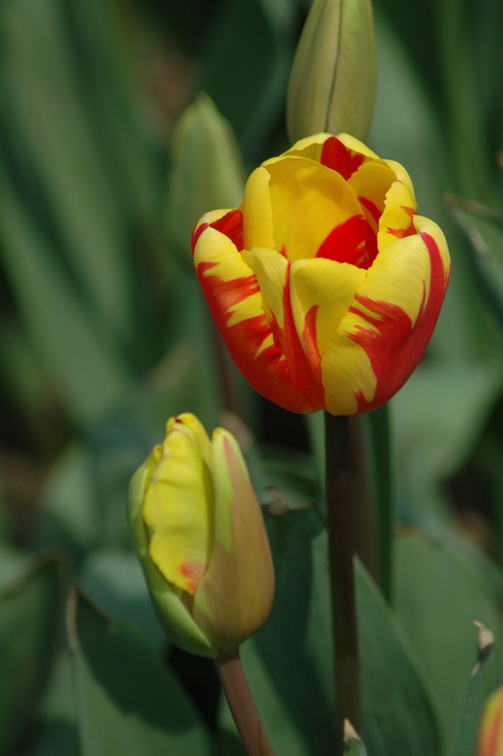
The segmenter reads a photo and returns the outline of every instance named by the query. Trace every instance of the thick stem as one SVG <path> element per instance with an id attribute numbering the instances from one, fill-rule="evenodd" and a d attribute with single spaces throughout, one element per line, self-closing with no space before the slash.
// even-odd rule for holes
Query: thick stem
<path id="1" fill-rule="evenodd" d="M 337 698 L 337 754 L 343 754 L 343 722 L 347 717 L 358 732 L 362 731 L 360 700 L 359 667 L 353 559 L 354 555 L 351 508 L 349 418 L 344 416 L 336 417 L 325 412 L 326 476 L 327 518 L 330 573 L 336 694 Z"/>
<path id="2" fill-rule="evenodd" d="M 351 503 L 354 550 L 358 555 L 367 570 L 377 584 L 381 586 L 377 546 L 375 509 L 372 497 L 363 419 L 362 415 L 354 415 L 349 418 L 351 491 Z"/>
<path id="3" fill-rule="evenodd" d="M 231 712 L 248 756 L 276 756 L 250 690 L 241 662 L 238 649 L 237 648 L 228 653 L 220 655 L 215 661 L 216 668 Z"/>

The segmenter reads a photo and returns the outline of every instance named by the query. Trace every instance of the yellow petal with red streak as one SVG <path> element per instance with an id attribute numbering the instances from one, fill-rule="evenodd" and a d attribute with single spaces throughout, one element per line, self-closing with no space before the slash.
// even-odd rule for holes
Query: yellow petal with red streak
<path id="1" fill-rule="evenodd" d="M 406 184 L 398 180 L 393 182 L 386 195 L 384 210 L 379 221 L 378 242 L 379 253 L 388 245 L 403 237 L 415 232 L 413 224 L 413 218 L 417 209 L 417 205 Z"/>
<path id="2" fill-rule="evenodd" d="M 274 249 L 273 215 L 269 188 L 270 180 L 270 173 L 262 166 L 252 172 L 246 183 L 243 201 L 240 208 L 243 214 L 243 240 L 245 249 L 251 249 L 255 247 L 260 247 Z"/>
<path id="3" fill-rule="evenodd" d="M 273 315 L 280 328 L 284 327 L 283 299 L 287 273 L 288 263 L 285 257 L 274 250 L 254 248 L 250 250 L 243 250 L 242 254 L 245 262 L 253 271 L 258 279 L 262 300 L 268 323 L 270 323 Z"/>
<path id="4" fill-rule="evenodd" d="M 162 446 L 162 453 L 145 494 L 143 509 L 143 517 L 150 536 L 149 554 L 164 578 L 175 586 L 193 595 L 206 569 L 212 549 L 212 534 L 214 511 L 214 493 L 210 470 L 204 456 L 208 453 L 209 440 L 199 422 L 192 416 L 191 422 L 178 418 L 179 422 L 174 422 L 171 429 Z M 194 431 L 195 422 L 200 426 Z M 202 436 L 203 444 L 198 443 Z"/>
<path id="5" fill-rule="evenodd" d="M 413 185 L 409 175 L 405 168 L 399 163 L 395 161 L 386 159 L 382 162 L 385 162 L 395 174 L 397 180 L 404 184 L 405 184 L 411 195 L 415 202 L 415 194 Z"/>
<path id="6" fill-rule="evenodd" d="M 196 245 L 194 252 L 194 259 L 196 270 L 200 264 L 207 264 L 213 267 L 208 267 L 203 276 L 205 280 L 215 276 L 226 283 L 236 280 L 248 280 L 254 273 L 243 259 L 242 255 L 231 240 L 216 229 L 208 228 L 203 232 Z M 219 323 L 219 327 L 224 325 L 229 327 L 249 318 L 263 315 L 262 298 L 260 292 L 248 288 L 243 291 L 243 296 L 221 313 L 226 323 Z"/>
<path id="7" fill-rule="evenodd" d="M 342 319 L 346 314 L 355 297 L 356 293 L 366 276 L 366 271 L 349 264 L 326 259 L 299 260 L 293 263 L 290 272 L 290 296 L 294 321 L 301 343 L 305 346 L 306 317 L 316 306 L 315 321 L 317 350 L 320 357 L 324 355 L 327 345 L 335 336 Z"/>
<path id="8" fill-rule="evenodd" d="M 401 311 L 403 328 L 396 341 L 384 337 L 381 350 L 382 354 L 397 358 L 402 347 L 407 348 L 407 341 L 419 315 L 423 312 L 428 303 L 431 275 L 431 260 L 428 246 L 418 233 L 395 241 L 380 252 L 358 290 L 355 303 L 342 320 L 335 338 L 328 345 L 321 362 L 322 374 L 327 410 L 333 414 L 352 414 L 361 410 L 357 396 L 361 395 L 361 402 L 372 402 L 377 388 L 378 376 L 374 372 L 368 352 L 354 339 L 363 332 L 374 334 L 378 341 L 380 335 L 381 311 L 384 307 L 391 311 L 397 325 L 397 313 Z M 439 284 L 441 291 L 439 309 L 447 284 L 449 267 L 447 247 L 442 232 L 433 222 L 423 218 L 414 218 L 418 232 L 429 233 L 434 239 L 439 249 L 443 267 Z M 411 373 L 409 361 L 404 369 L 408 374 L 402 379 L 396 379 L 401 385 Z M 416 365 L 423 351 L 418 355 L 412 355 Z M 389 377 L 393 372 L 393 365 L 388 365 Z"/>
<path id="9" fill-rule="evenodd" d="M 352 150 L 357 153 L 364 155 L 365 157 L 372 158 L 379 160 L 380 158 L 371 150 L 363 143 L 354 137 L 345 133 L 341 133 L 336 136 L 346 147 Z"/>
<path id="10" fill-rule="evenodd" d="M 352 174 L 348 180 L 349 185 L 352 187 L 358 199 L 363 198 L 362 207 L 368 221 L 375 232 L 377 232 L 380 214 L 384 211 L 386 194 L 392 184 L 396 179 L 395 175 L 391 169 L 380 161 L 369 161 L 364 163 Z M 371 202 L 375 209 L 370 206 Z"/>
<path id="11" fill-rule="evenodd" d="M 275 244 L 278 251 L 283 250 L 290 261 L 315 257 L 320 246 L 333 229 L 353 216 L 362 214 L 361 207 L 349 185 L 338 173 L 306 158 L 294 156 L 287 156 L 267 166 L 272 178 L 269 187 L 273 211 Z"/>

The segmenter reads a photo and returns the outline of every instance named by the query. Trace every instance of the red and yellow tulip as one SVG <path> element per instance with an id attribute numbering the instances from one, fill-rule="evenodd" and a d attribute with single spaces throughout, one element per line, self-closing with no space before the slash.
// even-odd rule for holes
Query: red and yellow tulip
<path id="1" fill-rule="evenodd" d="M 435 223 L 418 215 L 413 186 L 405 169 L 395 161 L 381 159 L 366 146 L 349 135 L 318 134 L 302 140 L 278 158 L 267 160 L 249 176 L 240 209 L 215 210 L 204 215 L 193 230 L 192 245 L 197 275 L 223 339 L 239 369 L 258 392 L 286 409 L 306 414 L 322 409 L 334 415 L 348 415 L 375 409 L 391 398 L 411 375 L 423 353 L 436 324 L 449 279 L 450 259 L 444 235 Z"/>
<path id="2" fill-rule="evenodd" d="M 211 657 L 234 648 L 258 629 L 269 615 L 274 593 L 274 572 L 269 544 L 261 511 L 250 482 L 248 472 L 236 440 L 229 432 L 221 428 L 215 429 L 210 440 L 203 426 L 193 414 L 184 413 L 168 421 L 164 443 L 156 446 L 146 461 L 135 474 L 130 485 L 129 516 L 136 548 L 158 616 L 168 636 L 179 646 L 190 653 Z"/>
<path id="3" fill-rule="evenodd" d="M 483 711 L 478 738 L 477 756 L 503 756 L 503 686 L 495 691 L 488 699 Z"/>

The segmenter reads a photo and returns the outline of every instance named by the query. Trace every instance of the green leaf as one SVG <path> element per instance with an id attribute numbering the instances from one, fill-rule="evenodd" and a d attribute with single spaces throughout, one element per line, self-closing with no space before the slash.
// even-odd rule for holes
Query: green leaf
<path id="1" fill-rule="evenodd" d="M 25 733 L 27 727 L 33 718 L 36 706 L 47 679 L 56 648 L 61 617 L 62 601 L 62 566 L 58 559 L 51 557 L 32 559 L 28 568 L 18 569 L 16 578 L 4 583 L 0 589 L 0 667 L 2 671 L 0 678 L 0 756 L 11 753 Z"/>
<path id="2" fill-rule="evenodd" d="M 476 745 L 479 723 L 484 704 L 487 698 L 496 686 L 496 663 L 494 647 L 494 634 L 481 623 L 477 623 L 479 627 L 478 632 L 478 660 L 471 673 L 465 695 L 457 728 L 452 756 L 474 756 L 476 749 Z"/>
<path id="3" fill-rule="evenodd" d="M 423 535 L 411 532 L 396 539 L 396 563 L 395 608 L 407 635 L 424 667 L 441 726 L 444 753 L 449 752 L 461 709 L 466 682 L 477 660 L 472 621 L 476 618 L 492 629 L 496 640 L 495 646 L 497 665 L 500 677 L 503 669 L 503 636 L 498 605 L 477 568 L 458 550 Z"/>
<path id="4" fill-rule="evenodd" d="M 499 325 L 503 328 L 503 217 L 483 205 L 452 195 L 447 195 L 446 200 L 456 221 L 468 240 L 468 252 L 474 275 L 486 303 L 498 321 Z"/>
<path id="5" fill-rule="evenodd" d="M 178 756 L 208 756 L 210 752 L 208 737 L 192 705 L 178 682 L 167 668 L 163 666 L 147 642 L 126 623 L 112 623 L 99 613 L 75 588 L 70 597 L 68 609 L 68 637 L 74 672 L 74 686 L 82 756 L 104 756 L 108 754 L 122 754 L 126 756 L 166 756 L 172 754 Z"/>
<path id="6" fill-rule="evenodd" d="M 297 725 L 312 753 L 332 754 L 335 736 L 334 719 L 334 690 L 329 580 L 326 533 L 316 512 L 312 508 L 267 518 L 267 522 L 275 564 L 277 583 L 276 596 L 270 618 L 254 638 L 265 664 L 284 703 Z M 437 738 L 435 718 L 414 656 L 397 619 L 361 565 L 356 561 L 358 615 L 362 673 L 362 689 L 365 741 L 369 756 L 378 756 L 389 753 L 412 756 L 437 753 Z"/>
<path id="7" fill-rule="evenodd" d="M 348 720 L 345 720 L 344 725 L 344 756 L 367 756 L 367 752 L 363 742 Z"/>
<path id="8" fill-rule="evenodd" d="M 167 639 L 156 617 L 140 565 L 136 553 L 109 549 L 95 549 L 88 554 L 79 569 L 79 581 L 87 595 L 104 611 L 113 619 L 127 619 L 143 632 L 157 650 L 166 646 Z"/>

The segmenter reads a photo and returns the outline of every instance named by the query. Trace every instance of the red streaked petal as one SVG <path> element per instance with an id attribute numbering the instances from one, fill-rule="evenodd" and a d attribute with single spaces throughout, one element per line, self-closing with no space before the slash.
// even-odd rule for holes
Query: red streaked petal
<path id="1" fill-rule="evenodd" d="M 367 237 L 367 221 L 363 215 L 356 215 L 349 218 L 344 222 L 333 229 L 321 245 L 316 255 L 317 258 L 324 258 L 340 262 L 345 262 L 353 264 L 361 268 L 367 268 L 372 261 L 366 253 L 365 241 Z"/>
<path id="2" fill-rule="evenodd" d="M 358 412 L 366 412 L 381 406 L 398 391 L 410 376 L 424 352 L 433 332 L 445 294 L 448 278 L 439 248 L 434 238 L 424 231 L 420 235 L 428 251 L 431 265 L 431 276 L 428 296 L 425 287 L 420 312 L 413 326 L 409 315 L 396 305 L 390 302 L 380 301 L 357 295 L 354 308 L 350 308 L 350 312 L 355 312 L 372 325 L 371 329 L 359 326 L 355 332 L 347 336 L 361 346 L 367 354 L 377 381 L 374 397 L 368 402 L 361 391 L 357 394 Z"/>
<path id="3" fill-rule="evenodd" d="M 238 251 L 242 251 L 244 247 L 243 242 L 243 216 L 241 210 L 235 208 L 221 218 L 210 224 L 212 228 L 216 229 L 222 233 L 234 243 Z"/>
<path id="4" fill-rule="evenodd" d="M 365 160 L 365 156 L 355 152 L 346 147 L 337 137 L 333 136 L 324 142 L 321 154 L 321 164 L 339 173 L 344 179 L 348 180 L 351 176 Z"/>

